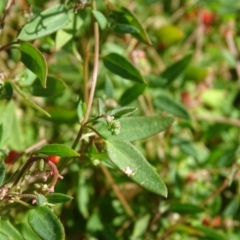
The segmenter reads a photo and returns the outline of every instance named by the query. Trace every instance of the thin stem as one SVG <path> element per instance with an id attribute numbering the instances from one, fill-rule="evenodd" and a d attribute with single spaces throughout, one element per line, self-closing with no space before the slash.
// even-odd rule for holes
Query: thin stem
<path id="1" fill-rule="evenodd" d="M 21 204 L 28 208 L 32 208 L 33 207 L 29 204 L 19 199 L 16 199 L 13 201 Z"/>
<path id="2" fill-rule="evenodd" d="M 94 95 L 96 86 L 98 73 L 99 59 L 99 29 L 98 24 L 95 20 L 94 22 L 94 37 L 95 41 L 94 56 L 94 64 L 93 73 L 92 77 L 90 94 L 88 100 L 86 113 L 83 120 L 83 124 L 88 120 L 90 113 L 92 105 Z M 96 8 L 96 4 L 94 0 L 93 2 L 93 7 L 94 11 Z"/>
<path id="3" fill-rule="evenodd" d="M 26 171 L 31 168 L 31 167 L 34 162 L 43 159 L 40 157 L 30 157 L 20 171 L 17 176 L 11 187 L 11 189 L 18 184 L 18 183 Z"/>
<path id="4" fill-rule="evenodd" d="M 134 217 L 134 213 L 133 211 L 124 197 L 121 193 L 118 187 L 114 181 L 109 171 L 108 170 L 104 165 L 100 164 L 101 169 L 109 182 L 111 186 L 111 187 L 119 200 L 124 208 L 126 212 L 130 217 Z"/>
<path id="5" fill-rule="evenodd" d="M 86 112 L 85 114 L 78 133 L 76 138 L 73 143 L 72 148 L 75 149 L 83 133 L 83 128 L 85 123 L 87 122 L 90 115 L 90 112 L 92 107 L 93 99 L 96 87 L 98 73 L 99 61 L 99 29 L 98 24 L 95 20 L 94 22 L 94 38 L 95 42 L 94 53 L 94 65 L 91 83 L 91 88 L 90 93 L 88 99 Z M 94 0 L 92 3 L 92 7 L 95 11 L 96 8 L 96 4 Z"/>
<path id="6" fill-rule="evenodd" d="M 6 5 L 5 10 L 2 17 L 0 21 L 0 34 L 1 36 L 4 25 L 5 19 L 10 9 L 11 5 L 15 4 L 15 1 L 13 0 L 8 0 L 7 4 Z"/>

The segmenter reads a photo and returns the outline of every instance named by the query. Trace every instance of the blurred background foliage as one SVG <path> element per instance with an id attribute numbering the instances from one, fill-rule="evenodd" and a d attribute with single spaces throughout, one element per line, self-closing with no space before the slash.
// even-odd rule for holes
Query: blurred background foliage
<path id="1" fill-rule="evenodd" d="M 168 188 L 169 193 L 166 199 L 142 189 L 117 170 L 105 159 L 99 159 L 107 165 L 115 183 L 110 183 L 100 167 L 96 166 L 97 155 L 89 152 L 90 161 L 70 162 L 63 181 L 58 182 L 57 191 L 73 196 L 74 200 L 70 203 L 57 205 L 55 210 L 65 227 L 67 239 L 174 239 L 214 239 L 239 239 L 240 229 L 239 143 L 240 111 L 240 55 L 240 27 L 239 22 L 240 2 L 232 0 L 163 0 L 127 1 L 123 0 L 120 4 L 135 15 L 147 33 L 151 44 L 147 44 L 136 36 L 123 33 L 127 30 L 117 25 L 120 20 L 109 11 L 104 1 L 97 1 L 97 8 L 107 19 L 107 26 L 100 30 L 100 42 L 101 54 L 96 98 L 102 98 L 106 109 L 113 109 L 119 106 L 129 106 L 139 108 L 133 115 L 172 115 L 175 119 L 173 126 L 168 130 L 156 136 L 136 144 L 142 153 L 158 171 Z M 89 73 L 92 71 L 93 57 L 86 54 L 94 46 L 91 14 L 89 8 L 84 8 L 69 16 L 74 18 L 74 24 L 68 25 L 49 36 L 37 39 L 34 44 L 45 55 L 49 68 L 49 74 L 63 79 L 67 86 L 60 95 L 42 98 L 37 96 L 33 99 L 50 114 L 51 118 L 46 117 L 24 104 L 18 96 L 14 95 L 10 85 L 6 84 L 1 88 L 0 105 L 1 118 L 7 120 L 12 133 L 8 141 L 6 150 L 15 150 L 20 152 L 42 139 L 47 139 L 51 142 L 71 144 L 78 130 L 78 122 L 82 115 L 82 103 L 87 101 L 84 86 L 84 73 L 83 58 L 90 57 Z M 139 69 L 144 77 L 146 85 L 126 81 L 107 70 L 101 58 L 111 52 L 122 54 Z M 21 25 L 26 21 L 21 13 L 23 5 L 16 4 L 11 9 L 5 21 L 4 33 L 1 37 L 1 45 L 9 43 L 16 38 Z M 14 69 L 19 58 L 18 52 L 12 49 L 0 52 L 0 72 L 11 78 L 8 74 Z M 15 72 L 15 77 L 26 91 L 30 91 L 35 78 L 28 70 L 18 66 Z M 29 1 L 33 15 L 57 3 L 58 1 Z M 126 212 L 112 189 L 114 184 L 118 186 L 122 195 L 127 201 L 131 210 L 130 214 Z M 22 164 L 8 164 L 8 171 L 12 172 Z M 0 10 L 2 14 L 7 1 L 0 1 Z M 14 212 L 16 222 L 23 217 Z M 98 111 L 96 102 L 93 109 L 93 115 Z M 119 6 L 119 1 L 110 0 L 112 4 Z"/>

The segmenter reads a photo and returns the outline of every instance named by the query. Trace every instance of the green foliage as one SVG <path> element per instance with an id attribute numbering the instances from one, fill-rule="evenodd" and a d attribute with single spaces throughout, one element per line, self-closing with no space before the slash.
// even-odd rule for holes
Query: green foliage
<path id="1" fill-rule="evenodd" d="M 169 1 L 117 1 L 113 0 L 99 1 L 94 0 L 68 1 L 28 1 L 11 2 L 5 0 L 0 2 L 0 34 L 1 38 L 0 57 L 0 210 L 1 214 L 0 239 L 44 239 L 48 240 L 61 239 L 161 239 L 239 239 L 239 163 L 240 92 L 239 53 L 240 42 L 238 21 L 239 3 L 233 0 Z"/>

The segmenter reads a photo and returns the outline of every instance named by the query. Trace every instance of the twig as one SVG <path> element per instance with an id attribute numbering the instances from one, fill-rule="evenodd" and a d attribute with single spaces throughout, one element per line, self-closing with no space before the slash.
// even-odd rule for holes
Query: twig
<path id="1" fill-rule="evenodd" d="M 27 148 L 24 152 L 24 154 L 28 154 L 39 148 L 45 144 L 47 143 L 47 139 L 43 139 L 38 142 Z"/>
<path id="2" fill-rule="evenodd" d="M 121 193 L 119 189 L 107 168 L 104 165 L 100 164 L 100 167 L 110 184 L 111 187 L 119 200 L 124 208 L 126 212 L 130 217 L 134 217 L 134 213 L 133 211 L 126 200 Z"/>
<path id="3" fill-rule="evenodd" d="M 99 29 L 97 21 L 94 21 L 94 37 L 95 41 L 94 56 L 94 65 L 91 84 L 91 88 L 88 100 L 87 105 L 86 113 L 85 114 L 79 130 L 76 138 L 73 143 L 72 148 L 75 149 L 80 139 L 83 132 L 83 129 L 84 125 L 87 121 L 90 115 L 91 107 L 92 107 L 93 99 L 96 87 L 98 73 L 99 59 Z M 94 11 L 96 8 L 96 4 L 94 0 L 92 4 Z"/>
<path id="4" fill-rule="evenodd" d="M 8 1 L 5 8 L 3 15 L 0 21 L 0 36 L 1 36 L 3 28 L 4 28 L 4 25 L 5 19 L 10 9 L 11 5 L 15 4 L 15 0 L 8 0 Z"/>

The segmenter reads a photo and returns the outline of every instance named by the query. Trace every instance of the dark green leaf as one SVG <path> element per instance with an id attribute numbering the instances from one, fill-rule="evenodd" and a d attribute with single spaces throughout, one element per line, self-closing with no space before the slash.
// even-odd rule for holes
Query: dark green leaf
<path id="1" fill-rule="evenodd" d="M 48 107 L 47 110 L 51 117 L 52 118 L 44 118 L 55 123 L 60 124 L 69 124 L 71 125 L 78 122 L 78 111 L 77 113 L 76 109 L 69 109 L 63 108 L 59 106 L 60 107 L 55 106 L 57 107 Z M 83 105 L 83 111 L 85 111 L 85 109 L 84 102 Z"/>
<path id="2" fill-rule="evenodd" d="M 118 118 L 123 116 L 127 116 L 131 114 L 137 110 L 137 108 L 133 107 L 121 107 L 123 108 L 118 108 L 113 110 L 109 113 L 110 115 L 115 117 Z"/>
<path id="3" fill-rule="evenodd" d="M 58 193 L 50 193 L 52 194 L 48 194 L 46 197 L 48 201 L 48 202 L 53 203 L 64 203 L 72 200 L 74 198 L 72 197 L 64 194 Z"/>
<path id="4" fill-rule="evenodd" d="M 183 73 L 186 68 L 190 62 L 192 57 L 192 55 L 187 55 L 187 56 L 170 66 L 158 77 L 160 78 L 151 79 L 149 83 L 150 87 L 165 87 L 169 85 L 182 73 Z"/>
<path id="5" fill-rule="evenodd" d="M 145 85 L 141 84 L 135 84 L 135 85 L 126 90 L 121 97 L 119 101 L 120 105 L 124 106 L 128 104 L 137 99 L 137 97 L 143 93 L 146 87 Z"/>
<path id="6" fill-rule="evenodd" d="M 33 84 L 29 87 L 30 93 L 35 96 L 46 97 L 50 97 L 58 95 L 63 92 L 66 88 L 67 87 L 63 80 L 52 76 L 48 76 L 47 79 L 46 89 L 45 87 L 44 89 L 38 80 L 35 80 Z"/>
<path id="7" fill-rule="evenodd" d="M 22 235 L 24 240 L 41 240 L 38 236 L 32 229 L 29 225 L 30 224 L 23 222 L 25 223 L 18 224 L 17 227 L 19 231 Z"/>
<path id="8" fill-rule="evenodd" d="M 143 83 L 145 82 L 141 74 L 137 68 L 130 62 L 127 59 L 120 55 L 116 53 L 111 53 L 103 57 L 103 61 L 106 68 L 107 68 L 114 73 L 122 77 L 123 78 L 133 81 L 141 83 Z"/>
<path id="9" fill-rule="evenodd" d="M 119 120 L 121 129 L 119 134 L 117 135 L 112 135 L 109 131 L 108 132 L 106 127 L 102 127 L 98 130 L 102 136 L 106 138 L 106 139 L 123 140 L 128 141 L 130 142 L 147 138 L 156 134 L 170 127 L 173 122 L 173 118 L 167 117 L 152 116 L 150 117 L 132 117 L 120 118 Z"/>
<path id="10" fill-rule="evenodd" d="M 238 197 L 236 197 L 232 199 L 226 207 L 223 212 L 223 216 L 225 217 L 229 217 L 233 218 L 238 212 L 238 210 L 240 205 L 240 201 Z"/>
<path id="11" fill-rule="evenodd" d="M 47 74 L 48 70 L 47 64 L 45 59 L 39 50 L 36 48 L 31 44 L 27 42 L 23 42 L 20 46 L 16 47 L 20 50 L 21 54 L 21 60 L 27 68 L 33 72 L 39 79 L 41 83 L 44 88 L 46 87 Z"/>
<path id="12" fill-rule="evenodd" d="M 18 36 L 18 39 L 24 41 L 29 41 L 45 36 L 54 32 L 61 28 L 67 23 L 69 22 L 68 16 L 63 4 L 58 4 L 42 12 L 32 20 L 23 26 Z"/>
<path id="13" fill-rule="evenodd" d="M 167 198 L 167 189 L 164 183 L 157 172 L 153 168 L 138 150 L 134 146 L 127 142 L 123 141 L 111 140 L 106 141 L 107 150 L 110 160 L 122 171 L 129 177 L 130 177 L 137 183 L 141 186 L 150 191 L 163 196 Z"/>
<path id="14" fill-rule="evenodd" d="M 16 228 L 7 220 L 1 220 L 0 223 L 0 239 L 3 240 L 23 240 L 23 238 Z"/>
<path id="15" fill-rule="evenodd" d="M 205 239 L 210 240 L 226 240 L 226 238 L 221 235 L 222 234 L 217 233 L 216 229 L 213 229 L 202 226 L 199 226 L 194 228 L 196 229 L 203 233 L 205 238 Z"/>
<path id="16" fill-rule="evenodd" d="M 39 150 L 36 152 L 39 153 L 51 156 L 69 157 L 78 157 L 79 155 L 78 153 L 69 147 L 65 145 L 61 144 L 49 144 L 44 146 Z"/>
<path id="17" fill-rule="evenodd" d="M 190 117 L 186 109 L 179 103 L 175 101 L 169 96 L 165 94 L 164 94 L 157 96 L 154 100 L 154 105 L 158 108 L 167 112 L 172 113 L 172 114 L 186 119 L 190 119 Z"/>
<path id="18" fill-rule="evenodd" d="M 0 187 L 2 185 L 5 177 L 6 167 L 3 161 L 0 161 Z"/>
<path id="19" fill-rule="evenodd" d="M 178 203 L 174 204 L 171 204 L 170 209 L 168 210 L 182 214 L 194 214 L 203 212 L 205 210 L 202 207 L 190 204 L 187 204 Z"/>
<path id="20" fill-rule="evenodd" d="M 118 33 L 124 34 L 129 33 L 134 37 L 140 41 L 145 43 L 151 45 L 151 42 L 147 34 L 142 25 L 137 18 L 129 9 L 123 7 L 116 10 L 116 9 L 112 11 L 112 17 L 115 21 L 114 22 L 114 30 L 117 34 Z"/>
<path id="21" fill-rule="evenodd" d="M 13 87 L 16 92 L 20 95 L 24 102 L 37 110 L 48 117 L 51 117 L 49 113 L 44 110 L 39 106 L 31 100 L 31 96 L 28 95 L 24 92 L 17 86 L 14 84 L 12 84 Z"/>
<path id="22" fill-rule="evenodd" d="M 182 151 L 195 158 L 198 159 L 198 155 L 196 150 L 192 142 L 191 142 L 187 140 L 182 138 L 179 138 L 175 137 L 177 138 L 172 138 L 171 143 L 180 147 Z"/>
<path id="23" fill-rule="evenodd" d="M 29 224 L 34 231 L 35 232 L 36 232 L 39 237 L 44 240 L 64 240 L 65 236 L 63 227 L 61 223 L 57 217 L 49 207 L 41 206 L 30 210 L 28 214 L 28 220 Z"/>
<path id="24" fill-rule="evenodd" d="M 97 21 L 99 25 L 102 30 L 105 29 L 108 23 L 107 19 L 106 18 L 101 12 L 94 10 L 92 10 L 93 15 L 96 20 Z"/>

